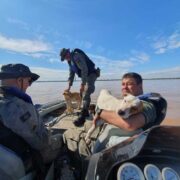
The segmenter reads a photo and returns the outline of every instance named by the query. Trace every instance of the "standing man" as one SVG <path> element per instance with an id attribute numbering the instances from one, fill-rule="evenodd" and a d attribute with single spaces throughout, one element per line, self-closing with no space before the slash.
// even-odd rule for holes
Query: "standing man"
<path id="1" fill-rule="evenodd" d="M 79 117 L 74 121 L 74 125 L 77 126 L 81 126 L 84 124 L 85 120 L 86 117 L 89 116 L 88 110 L 91 100 L 91 95 L 95 90 L 95 82 L 97 78 L 99 75 L 99 68 L 95 69 L 95 64 L 90 59 L 83 51 L 79 49 L 75 49 L 71 51 L 69 50 L 71 49 L 62 48 L 60 52 L 61 60 L 62 61 L 66 60 L 69 66 L 69 78 L 68 80 L 69 82 L 67 90 L 68 92 L 73 84 L 75 74 L 77 74 L 77 76 L 81 78 L 82 82 L 81 83 L 80 90 L 80 94 L 82 95 L 84 91 L 83 101 L 83 105 L 82 110 Z"/>

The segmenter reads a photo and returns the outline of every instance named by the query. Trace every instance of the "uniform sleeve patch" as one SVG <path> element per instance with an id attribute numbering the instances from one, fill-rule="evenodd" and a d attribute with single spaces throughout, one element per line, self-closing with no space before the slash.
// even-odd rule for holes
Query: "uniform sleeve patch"
<path id="1" fill-rule="evenodd" d="M 20 118 L 22 122 L 24 122 L 30 118 L 31 116 L 32 115 L 28 112 L 27 112 L 20 117 Z"/>

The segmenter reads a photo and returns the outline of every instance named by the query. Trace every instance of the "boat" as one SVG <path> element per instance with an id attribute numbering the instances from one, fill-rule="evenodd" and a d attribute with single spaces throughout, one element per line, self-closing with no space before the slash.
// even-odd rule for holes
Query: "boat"
<path id="1" fill-rule="evenodd" d="M 92 180 L 128 180 L 132 179 L 143 180 L 148 179 L 167 180 L 172 179 L 176 180 L 180 179 L 180 126 L 174 126 L 156 125 L 137 135 L 129 138 L 112 147 L 91 155 L 88 159 L 88 166 L 85 172 L 83 172 L 84 176 L 79 179 Z M 77 118 L 78 110 L 73 114 L 66 114 L 66 104 L 64 100 L 59 100 L 41 105 L 35 105 L 40 115 L 44 119 L 44 123 L 53 130 L 57 130 L 62 134 L 68 129 L 77 129 L 82 130 L 83 127 L 78 127 L 74 126 L 73 121 Z M 15 153 L 0 145 L 0 179 L 3 179 L 3 175 L 6 174 L 9 179 L 13 179 L 28 180 L 37 179 L 37 174 L 36 170 L 32 168 L 30 171 L 26 172 L 22 161 Z M 48 167 L 44 179 L 48 180 L 60 179 L 73 180 L 78 178 L 74 173 L 75 171 L 63 158 L 59 157 L 63 163 L 63 167 L 56 167 L 56 165 L 53 161 Z M 62 172 L 57 179 L 57 171 Z M 87 121 L 93 119 L 90 116 Z"/>

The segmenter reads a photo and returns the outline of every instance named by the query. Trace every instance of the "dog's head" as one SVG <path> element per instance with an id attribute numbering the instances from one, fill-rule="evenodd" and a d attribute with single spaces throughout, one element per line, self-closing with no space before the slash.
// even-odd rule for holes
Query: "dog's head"
<path id="1" fill-rule="evenodd" d="M 71 92 L 69 91 L 64 91 L 63 94 L 66 99 L 72 98 L 71 97 Z"/>
<path id="2" fill-rule="evenodd" d="M 129 94 L 123 98 L 122 102 L 121 107 L 118 111 L 118 113 L 122 118 L 126 119 L 132 115 L 142 112 L 143 107 L 143 103 L 142 102 L 139 98 L 134 96 L 130 94 Z"/>
<path id="3" fill-rule="evenodd" d="M 94 104 L 90 104 L 89 107 L 89 113 L 95 115 L 95 111 L 96 105 Z"/>

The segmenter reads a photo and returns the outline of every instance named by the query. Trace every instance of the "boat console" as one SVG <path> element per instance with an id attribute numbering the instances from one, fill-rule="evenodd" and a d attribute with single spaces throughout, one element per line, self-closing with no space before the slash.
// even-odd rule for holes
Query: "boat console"
<path id="1" fill-rule="evenodd" d="M 117 145 L 103 151 L 99 153 L 94 154 L 90 160 L 90 161 L 87 173 L 86 180 L 91 180 L 95 179 L 102 180 L 111 180 L 115 179 L 119 180 L 128 179 L 134 179 L 141 180 L 148 179 L 148 176 L 155 177 L 160 177 L 160 179 L 167 180 L 169 176 L 173 177 L 178 180 L 180 176 L 180 127 L 166 126 L 156 126 L 149 129 L 141 134 L 137 137 L 132 137 Z"/>

